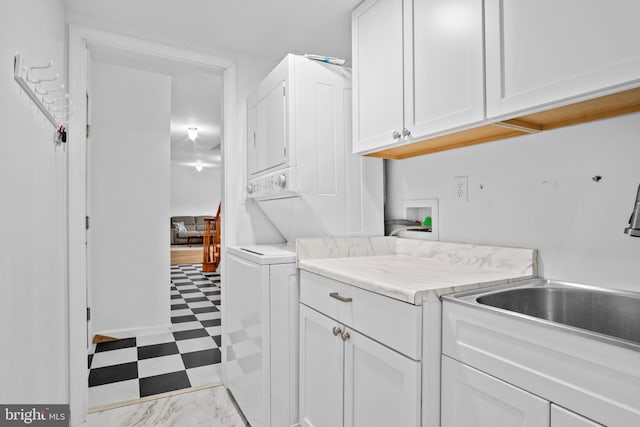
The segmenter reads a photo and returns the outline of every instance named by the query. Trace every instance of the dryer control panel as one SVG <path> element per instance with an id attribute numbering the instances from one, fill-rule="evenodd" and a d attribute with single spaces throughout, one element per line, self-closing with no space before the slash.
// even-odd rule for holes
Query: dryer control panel
<path id="1" fill-rule="evenodd" d="M 247 197 L 253 199 L 261 200 L 276 199 L 280 198 L 298 196 L 299 194 L 297 183 L 297 172 L 296 168 L 287 168 L 249 180 L 247 186 Z"/>

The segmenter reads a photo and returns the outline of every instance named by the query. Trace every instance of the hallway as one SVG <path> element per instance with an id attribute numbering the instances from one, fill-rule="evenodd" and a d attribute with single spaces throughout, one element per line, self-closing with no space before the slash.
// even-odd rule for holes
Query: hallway
<path id="1" fill-rule="evenodd" d="M 89 356 L 89 408 L 95 408 L 187 388 L 220 383 L 220 365 L 221 357 L 219 348 L 221 344 L 220 311 L 220 277 L 218 273 L 202 273 L 200 263 L 171 266 L 171 329 L 168 333 L 135 337 L 96 344 Z"/>

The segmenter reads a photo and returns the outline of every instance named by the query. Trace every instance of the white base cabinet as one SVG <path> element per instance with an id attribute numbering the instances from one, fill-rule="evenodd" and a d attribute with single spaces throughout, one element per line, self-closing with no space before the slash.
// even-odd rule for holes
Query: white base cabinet
<path id="1" fill-rule="evenodd" d="M 551 427 L 603 427 L 602 424 L 597 423 L 590 420 L 575 413 L 553 404 L 551 404 Z"/>
<path id="2" fill-rule="evenodd" d="M 439 390 L 439 363 L 432 369 L 423 370 L 422 357 L 431 360 L 431 354 L 423 355 L 422 342 L 433 344 L 431 340 L 423 340 L 423 307 L 403 302 L 305 271 L 300 271 L 300 424 L 306 427 L 384 427 L 392 426 L 413 427 L 439 427 L 439 397 L 433 396 L 431 385 Z M 436 333 L 433 337 L 439 362 L 440 340 Z M 436 327 L 440 329 L 439 312 L 434 311 Z M 429 375 L 427 387 L 425 373 Z"/>
<path id="3" fill-rule="evenodd" d="M 348 328 L 344 328 L 349 335 L 344 347 L 345 354 L 344 363 L 344 427 L 420 426 L 420 362 L 412 360 Z"/>
<path id="4" fill-rule="evenodd" d="M 442 329 L 442 427 L 463 426 L 468 419 L 488 420 L 488 424 L 471 424 L 476 425 L 501 425 L 499 421 L 509 415 L 500 414 L 501 409 L 524 421 L 510 425 L 550 425 L 554 427 L 582 427 L 604 425 L 611 427 L 640 427 L 640 365 L 637 351 L 550 326 L 522 317 L 505 315 L 448 298 L 443 301 Z M 542 402 L 546 408 L 547 414 L 534 415 L 535 402 Z M 472 413 L 461 415 L 456 413 L 464 401 L 469 402 L 463 409 Z M 474 405 L 474 401 L 492 403 L 488 405 Z M 538 424 L 538 418 L 551 424 Z"/>
<path id="5" fill-rule="evenodd" d="M 301 323 L 301 351 L 300 418 L 302 427 L 385 427 L 394 425 L 410 427 L 420 425 L 420 362 L 412 360 L 386 347 L 302 304 L 300 313 Z"/>
<path id="6" fill-rule="evenodd" d="M 603 425 L 594 422 L 523 390 L 448 357 L 443 355 L 442 366 L 442 427 L 512 427 L 516 426 L 531 427 L 598 427 Z"/>
<path id="7" fill-rule="evenodd" d="M 337 322 L 302 305 L 300 309 L 300 421 L 302 426 L 315 427 L 331 427 L 343 425 L 343 356 L 344 352 L 342 340 L 333 334 L 332 329 L 337 326 Z"/>
<path id="8" fill-rule="evenodd" d="M 442 427 L 512 427 L 516 426 L 537 427 L 549 427 L 549 402 L 452 359 L 442 356 Z"/>

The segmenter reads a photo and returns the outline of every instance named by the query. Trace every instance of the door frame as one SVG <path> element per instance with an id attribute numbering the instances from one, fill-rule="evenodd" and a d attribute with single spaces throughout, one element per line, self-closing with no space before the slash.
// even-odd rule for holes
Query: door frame
<path id="1" fill-rule="evenodd" d="M 87 74 L 88 70 L 87 46 L 92 44 L 114 48 L 146 56 L 152 56 L 211 68 L 223 74 L 224 93 L 223 98 L 223 135 L 221 147 L 222 161 L 221 185 L 222 217 L 226 217 L 226 186 L 228 170 L 225 166 L 229 155 L 224 142 L 236 140 L 234 133 L 236 120 L 235 108 L 236 102 L 236 64 L 232 60 L 122 35 L 71 24 L 69 28 L 68 49 L 69 56 L 68 73 L 69 96 L 76 112 L 70 117 L 67 166 L 68 170 L 68 187 L 67 191 L 68 219 L 67 253 L 68 257 L 68 342 L 69 346 L 68 387 L 70 410 L 70 426 L 83 423 L 88 412 L 88 369 L 83 369 L 87 364 L 88 353 L 86 344 L 87 336 L 86 306 L 87 290 L 87 263 L 85 237 L 86 195 L 86 147 L 85 143 Z M 222 221 L 222 247 L 225 247 L 228 225 L 228 221 Z"/>

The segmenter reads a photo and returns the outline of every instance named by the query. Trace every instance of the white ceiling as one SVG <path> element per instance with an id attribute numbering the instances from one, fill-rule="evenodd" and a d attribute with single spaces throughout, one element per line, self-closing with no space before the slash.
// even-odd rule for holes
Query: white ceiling
<path id="1" fill-rule="evenodd" d="M 172 164 L 180 164 L 193 167 L 195 161 L 201 161 L 205 167 L 212 167 L 220 164 L 220 152 L 222 117 L 223 89 L 223 82 L 221 76 L 196 72 L 173 75 L 172 84 L 171 129 L 171 158 Z M 188 127 L 196 127 L 198 131 L 198 138 L 192 142 L 187 136 Z"/>
<path id="2" fill-rule="evenodd" d="M 313 53 L 346 58 L 351 58 L 350 12 L 362 0 L 131 0 L 64 0 L 68 21 L 83 25 L 155 40 L 172 40 L 182 46 L 209 46 L 228 51 L 254 55 L 276 61 L 288 53 Z"/>

